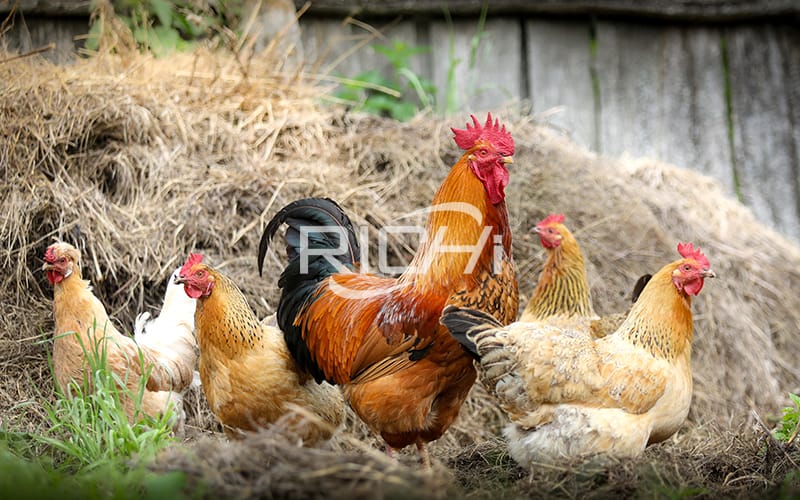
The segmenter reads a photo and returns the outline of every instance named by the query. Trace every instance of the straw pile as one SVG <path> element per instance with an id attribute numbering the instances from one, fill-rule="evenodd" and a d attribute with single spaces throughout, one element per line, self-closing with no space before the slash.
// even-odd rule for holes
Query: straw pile
<path id="1" fill-rule="evenodd" d="M 284 256 L 270 253 L 263 279 L 256 274 L 255 249 L 266 221 L 285 203 L 309 195 L 333 197 L 371 234 L 387 224 L 419 222 L 402 215 L 427 205 L 458 154 L 448 127 L 464 125 L 469 113 L 447 120 L 422 116 L 407 125 L 360 115 L 320 103 L 327 89 L 303 72 L 283 73 L 267 60 L 239 61 L 231 55 L 201 50 L 160 60 L 136 53 L 98 56 L 61 68 L 31 57 L 0 63 L 0 237 L 5 244 L 0 249 L 0 413 L 6 421 L 35 427 L 40 420 L 36 404 L 19 407 L 20 402 L 51 396 L 47 355 L 52 328 L 51 291 L 39 269 L 44 248 L 57 237 L 75 244 L 84 251 L 84 274 L 123 329 L 130 331 L 136 313 L 158 310 L 168 274 L 192 251 L 199 251 L 238 282 L 260 316 L 269 313 L 277 302 L 276 282 Z M 669 469 L 667 484 L 701 484 L 729 494 L 778 484 L 793 462 L 768 442 L 768 455 L 758 454 L 765 431 L 751 432 L 752 411 L 767 418 L 786 404 L 785 393 L 800 389 L 798 330 L 800 326 L 800 248 L 765 226 L 706 177 L 652 160 L 601 158 L 580 149 L 546 127 L 510 110 L 495 110 L 518 141 L 508 198 L 523 302 L 533 288 L 543 260 L 542 250 L 527 231 L 537 220 L 552 211 L 563 212 L 585 250 L 598 313 L 624 310 L 634 279 L 676 258 L 677 241 L 692 241 L 704 250 L 718 275 L 695 301 L 694 401 L 686 429 L 668 443 L 648 451 L 644 460 L 599 467 L 600 473 L 572 468 L 529 475 L 510 463 L 497 436 L 504 417 L 483 390 L 476 385 L 455 427 L 431 449 L 437 463 L 433 475 L 402 465 L 382 461 L 368 450 L 379 443 L 354 419 L 330 450 L 302 450 L 268 435 L 243 443 L 223 443 L 199 393 L 188 408 L 195 437 L 160 461 L 158 467 L 182 470 L 211 482 L 210 491 L 230 496 L 262 495 L 313 497 L 339 490 L 357 499 L 413 491 L 419 496 L 447 496 L 456 489 L 482 496 L 501 486 L 521 495 L 534 491 L 573 495 L 599 488 L 607 494 L 632 494 L 646 475 Z M 393 260 L 400 264 L 409 260 L 416 242 L 398 236 L 392 240 Z M 229 467 L 234 475 L 211 474 Z M 651 461 L 667 464 L 648 470 Z"/>

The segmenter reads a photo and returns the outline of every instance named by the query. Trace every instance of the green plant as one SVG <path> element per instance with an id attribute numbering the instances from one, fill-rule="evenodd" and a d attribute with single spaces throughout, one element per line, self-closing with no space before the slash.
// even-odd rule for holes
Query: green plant
<path id="1" fill-rule="evenodd" d="M 436 88 L 432 83 L 416 74 L 410 67 L 410 58 L 429 51 L 428 47 L 413 47 L 401 41 L 394 40 L 390 45 L 374 45 L 373 49 L 387 60 L 392 68 L 391 77 L 384 77 L 377 69 L 363 72 L 350 79 L 342 79 L 342 86 L 335 94 L 337 98 L 352 104 L 356 110 L 367 112 L 382 116 L 389 116 L 400 121 L 407 121 L 422 109 L 432 108 Z"/>
<path id="2" fill-rule="evenodd" d="M 224 15 L 213 10 L 206 4 L 184 0 L 124 0 L 115 3 L 116 16 L 131 30 L 132 36 L 141 49 L 150 51 L 157 56 L 162 56 L 171 52 L 185 50 L 193 46 L 196 40 L 209 37 L 213 32 L 220 32 L 227 20 Z M 90 50 L 97 50 L 103 23 L 95 21 L 91 26 L 85 47 Z M 95 10 L 99 7 L 94 5 Z"/>
<path id="3" fill-rule="evenodd" d="M 780 422 L 778 428 L 772 433 L 777 440 L 787 443 L 792 443 L 797 436 L 800 425 L 800 396 L 790 393 L 788 395 L 794 406 L 783 408 Z"/>
<path id="4" fill-rule="evenodd" d="M 134 392 L 125 387 L 126 374 L 118 375 L 107 368 L 107 342 L 102 335 L 88 335 L 98 340 L 86 347 L 81 343 L 87 362 L 86 377 L 82 383 L 71 383 L 70 390 L 72 397 L 67 397 L 58 389 L 54 401 L 44 400 L 46 423 L 35 432 L 21 432 L 6 428 L 0 430 L 0 481 L 0 497 L 23 491 L 32 498 L 151 498 L 174 497 L 182 492 L 186 483 L 184 475 L 179 473 L 157 474 L 148 470 L 145 464 L 160 450 L 174 441 L 171 432 L 172 411 L 157 418 L 147 416 L 140 410 L 147 378 L 141 354 L 138 361 L 144 374 Z M 136 417 L 130 422 L 121 401 L 125 396 L 132 399 Z M 35 404 L 28 401 L 21 406 Z"/>
<path id="5" fill-rule="evenodd" d="M 450 32 L 449 47 L 449 61 L 447 75 L 446 88 L 444 100 L 444 113 L 448 115 L 458 112 L 460 108 L 458 92 L 457 70 L 459 66 L 463 61 L 455 56 L 455 39 L 453 35 L 455 28 L 451 17 L 448 10 L 444 9 L 444 15 Z M 469 45 L 470 47 L 469 56 L 467 61 L 466 72 L 469 74 L 473 74 L 477 64 L 479 49 L 481 44 L 487 37 L 487 33 L 485 27 L 488 11 L 488 2 L 483 2 L 476 32 L 470 39 Z M 481 89 L 473 88 L 474 93 L 478 93 Z M 470 82 L 470 86 L 475 87 L 474 82 Z"/>

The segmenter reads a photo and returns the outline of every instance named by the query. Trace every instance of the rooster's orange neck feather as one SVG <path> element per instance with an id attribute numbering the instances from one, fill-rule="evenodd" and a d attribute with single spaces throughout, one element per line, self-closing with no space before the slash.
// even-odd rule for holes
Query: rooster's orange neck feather
<path id="1" fill-rule="evenodd" d="M 468 155 L 464 154 L 451 170 L 436 193 L 431 204 L 431 211 L 426 227 L 427 241 L 422 243 L 407 271 L 400 280 L 415 284 L 416 289 L 430 289 L 453 290 L 458 281 L 468 280 L 482 271 L 491 268 L 495 254 L 501 250 L 495 248 L 495 235 L 506 256 L 511 254 L 511 238 L 505 200 L 496 205 L 490 203 L 483 184 L 472 171 L 467 160 Z M 480 245 L 479 255 L 475 258 L 471 249 Z M 463 247 L 465 251 L 454 252 L 454 247 Z"/>

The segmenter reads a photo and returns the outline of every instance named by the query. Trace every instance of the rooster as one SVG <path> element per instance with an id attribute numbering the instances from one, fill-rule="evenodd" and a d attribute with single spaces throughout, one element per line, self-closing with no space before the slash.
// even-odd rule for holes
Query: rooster
<path id="1" fill-rule="evenodd" d="M 562 214 L 550 214 L 536 225 L 533 230 L 540 237 L 540 241 L 547 253 L 547 258 L 534 291 L 519 320 L 524 322 L 545 321 L 549 324 L 561 327 L 588 331 L 592 335 L 599 338 L 616 329 L 626 317 L 627 312 L 600 317 L 595 313 L 592 303 L 583 254 L 579 244 L 571 232 L 564 223 L 566 217 Z M 645 274 L 635 284 L 632 295 L 634 303 L 650 276 Z"/>
<path id="2" fill-rule="evenodd" d="M 289 353 L 282 332 L 267 321 L 261 323 L 249 306 L 243 294 L 232 280 L 214 268 L 202 263 L 202 254 L 191 254 L 175 279 L 176 284 L 182 284 L 187 296 L 197 300 L 195 323 L 200 352 L 199 370 L 202 386 L 210 407 L 222 424 L 228 437 L 243 437 L 242 431 L 255 431 L 273 424 L 285 425 L 306 444 L 312 444 L 330 437 L 344 420 L 344 402 L 339 389 L 326 383 L 318 384 L 308 375 L 298 371 L 296 363 Z"/>
<path id="3" fill-rule="evenodd" d="M 143 372 L 149 372 L 140 408 L 145 414 L 155 417 L 165 412 L 169 405 L 173 405 L 177 416 L 175 428 L 181 430 L 182 398 L 180 393 L 191 383 L 193 370 L 197 360 L 196 347 L 191 331 L 183 330 L 159 338 L 157 348 L 146 344 L 139 345 L 131 338 L 120 333 L 111 321 L 102 303 L 92 292 L 89 282 L 81 278 L 80 251 L 68 243 L 58 242 L 49 246 L 45 252 L 43 269 L 54 291 L 53 307 L 55 320 L 54 344 L 52 360 L 56 382 L 65 395 L 71 396 L 70 384 L 92 379 L 86 372 L 85 352 L 96 346 L 105 349 L 107 366 L 127 385 L 120 398 L 131 423 L 137 419 L 136 406 L 130 395 L 137 394 Z"/>
<path id="4" fill-rule="evenodd" d="M 453 129 L 456 144 L 465 151 L 435 194 L 422 243 L 407 270 L 396 279 L 357 272 L 360 250 L 351 224 L 338 205 L 326 199 L 299 200 L 286 206 L 269 222 L 262 237 L 258 259 L 260 273 L 270 240 L 283 223 L 288 224 L 287 241 L 290 261 L 278 280 L 282 293 L 277 311 L 279 325 L 297 362 L 317 379 L 343 385 L 347 400 L 362 420 L 385 441 L 388 453 L 415 443 L 423 463 L 429 465 L 426 443 L 440 438 L 454 421 L 477 375 L 471 357 L 438 322 L 442 309 L 448 304 L 486 309 L 506 324 L 514 320 L 518 310 L 518 294 L 504 190 L 510 177 L 506 166 L 511 163 L 515 145 L 509 132 L 489 115 L 484 126 L 473 116 L 474 125 L 462 130 Z"/>
<path id="5" fill-rule="evenodd" d="M 512 422 L 505 430 L 511 456 L 522 465 L 586 457 L 595 454 L 623 457 L 640 455 L 647 445 L 665 440 L 677 431 L 687 416 L 692 396 L 691 347 L 693 332 L 691 297 L 700 293 L 705 279 L 715 276 L 705 255 L 690 243 L 677 245 L 682 258 L 666 265 L 650 279 L 622 325 L 614 333 L 596 340 L 582 332 L 541 323 L 516 322 L 505 327 L 487 312 L 451 306 L 444 310 L 441 321 L 459 341 L 480 361 L 482 383 L 495 394 Z"/>

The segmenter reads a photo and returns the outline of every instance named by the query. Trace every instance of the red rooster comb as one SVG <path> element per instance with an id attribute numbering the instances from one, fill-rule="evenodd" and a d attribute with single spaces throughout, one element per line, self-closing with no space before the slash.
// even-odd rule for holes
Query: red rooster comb
<path id="1" fill-rule="evenodd" d="M 682 257 L 695 260 L 703 269 L 710 269 L 710 264 L 706 256 L 702 252 L 699 248 L 694 248 L 693 244 L 690 242 L 688 243 L 678 243 L 677 248 L 678 252 Z"/>
<path id="2" fill-rule="evenodd" d="M 474 115 L 470 115 L 474 125 L 473 127 L 467 122 L 465 130 L 451 128 L 454 134 L 454 139 L 459 148 L 463 150 L 468 150 L 473 147 L 478 140 L 482 139 L 491 143 L 499 152 L 505 156 L 510 156 L 514 154 L 515 145 L 511 134 L 506 130 L 505 125 L 500 125 L 498 120 L 492 121 L 492 116 L 489 112 L 487 118 L 485 125 L 481 126 L 477 119 Z"/>
<path id="3" fill-rule="evenodd" d="M 185 264 L 184 264 L 180 270 L 180 275 L 185 275 L 183 274 L 188 273 L 193 266 L 202 262 L 203 258 L 202 254 L 190 253 Z"/>
<path id="4" fill-rule="evenodd" d="M 544 226 L 557 223 L 562 223 L 566 220 L 564 214 L 556 214 L 554 213 L 549 215 L 538 223 L 537 226 Z"/>

